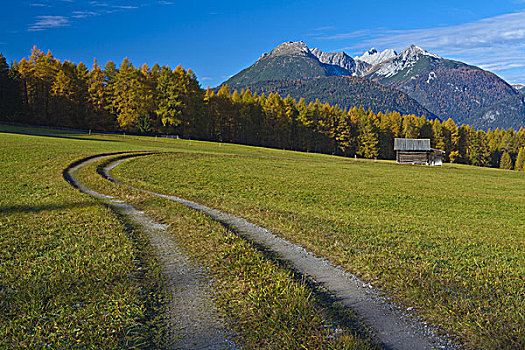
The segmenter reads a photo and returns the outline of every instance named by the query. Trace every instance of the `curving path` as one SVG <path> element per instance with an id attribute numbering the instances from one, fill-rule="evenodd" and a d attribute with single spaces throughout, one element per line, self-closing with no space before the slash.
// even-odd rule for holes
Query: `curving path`
<path id="1" fill-rule="evenodd" d="M 77 175 L 79 169 L 89 164 L 122 153 L 114 153 L 91 157 L 72 164 L 64 171 L 63 176 L 70 184 L 85 193 L 102 200 L 114 210 L 129 219 L 148 237 L 150 244 L 154 247 L 157 258 L 161 264 L 167 293 L 170 297 L 164 318 L 168 329 L 168 338 L 169 348 L 178 349 L 235 349 L 239 348 L 231 339 L 233 335 L 229 334 L 212 298 L 212 293 L 209 279 L 205 272 L 191 261 L 178 246 L 173 236 L 166 231 L 167 226 L 156 223 L 143 212 L 138 210 L 122 201 L 107 195 L 99 193 L 87 187 L 80 182 Z M 146 155 L 152 153 L 140 153 L 133 156 Z"/>
<path id="2" fill-rule="evenodd" d="M 342 268 L 334 266 L 326 260 L 315 256 L 301 247 L 276 236 L 266 229 L 251 223 L 244 219 L 179 197 L 161 194 L 127 185 L 111 177 L 110 171 L 125 160 L 137 156 L 133 154 L 121 157 L 110 164 L 105 168 L 102 175 L 107 179 L 119 185 L 176 202 L 202 212 L 238 233 L 247 240 L 260 245 L 277 254 L 283 259 L 291 264 L 298 272 L 322 285 L 327 289 L 341 302 L 355 312 L 365 325 L 372 331 L 384 348 L 404 350 L 457 349 L 457 346 L 444 337 L 437 336 L 426 324 L 411 317 L 393 305 L 385 301 L 376 290 L 353 275 L 344 272 Z"/>

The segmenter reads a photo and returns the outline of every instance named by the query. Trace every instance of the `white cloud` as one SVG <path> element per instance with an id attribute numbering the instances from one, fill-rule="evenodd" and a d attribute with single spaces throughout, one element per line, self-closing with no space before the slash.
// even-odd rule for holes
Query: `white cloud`
<path id="1" fill-rule="evenodd" d="M 61 27 L 70 26 L 69 18 L 62 16 L 37 16 L 35 23 L 34 23 L 28 27 L 28 31 L 41 31 L 54 28 Z"/>
<path id="2" fill-rule="evenodd" d="M 90 11 L 73 11 L 72 17 L 75 18 L 85 18 L 99 15 L 99 13 Z"/>
<path id="3" fill-rule="evenodd" d="M 123 9 L 135 9 L 139 8 L 137 6 L 121 5 L 120 5 L 111 6 L 114 8 Z"/>
<path id="4" fill-rule="evenodd" d="M 332 30 L 333 30 L 337 29 L 333 26 L 321 26 L 323 27 L 318 27 L 313 29 L 313 31 L 320 32 Z"/>
<path id="5" fill-rule="evenodd" d="M 113 5 L 107 1 L 99 1 L 93 0 L 83 4 L 82 8 L 75 11 L 70 12 L 66 15 L 48 15 L 35 17 L 34 23 L 28 26 L 26 30 L 32 32 L 48 30 L 53 28 L 70 26 L 76 20 L 107 14 L 129 10 L 138 9 L 139 5 L 135 6 L 131 5 Z M 42 2 L 34 2 L 27 5 L 37 7 L 55 7 L 60 8 L 60 6 L 52 6 L 48 0 L 39 0 Z M 71 6 L 76 6 L 76 2 L 73 0 L 54 0 L 74 4 L 68 7 L 71 9 Z M 171 4 L 171 2 L 164 0 L 159 0 L 159 4 L 162 3 Z"/>
<path id="6" fill-rule="evenodd" d="M 106 2 L 94 1 L 90 1 L 90 4 L 94 6 L 105 7 L 109 7 L 109 4 L 105 3 Z"/>

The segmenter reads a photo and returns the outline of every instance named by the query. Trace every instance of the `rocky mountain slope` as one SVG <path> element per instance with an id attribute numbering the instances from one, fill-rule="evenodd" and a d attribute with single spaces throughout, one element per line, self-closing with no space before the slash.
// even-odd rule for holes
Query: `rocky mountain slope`
<path id="1" fill-rule="evenodd" d="M 344 53 L 325 53 L 318 49 L 310 49 L 302 42 L 284 42 L 269 53 L 264 54 L 253 65 L 237 74 L 225 82 L 232 89 L 249 88 L 253 91 L 261 93 L 277 92 L 284 97 L 290 95 L 297 99 L 304 97 L 308 101 L 315 101 L 316 99 L 346 108 L 362 105 L 365 109 L 372 108 L 375 112 L 384 111 L 398 111 L 405 114 L 425 115 L 434 118 L 436 117 L 425 108 L 405 94 L 369 80 L 357 77 L 363 75 L 371 69 L 372 65 L 364 61 L 356 60 Z"/>
<path id="2" fill-rule="evenodd" d="M 501 126 L 503 124 L 513 128 L 518 131 L 521 126 L 525 127 L 524 119 L 525 113 L 525 95 L 521 94 L 520 95 L 514 96 L 486 108 L 482 109 L 474 114 L 471 119 L 476 120 L 477 127 L 485 129 L 494 129 Z"/>

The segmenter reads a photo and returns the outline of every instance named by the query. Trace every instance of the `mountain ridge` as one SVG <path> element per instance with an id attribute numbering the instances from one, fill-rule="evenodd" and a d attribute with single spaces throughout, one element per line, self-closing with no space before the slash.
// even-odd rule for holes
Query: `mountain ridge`
<path id="1" fill-rule="evenodd" d="M 525 125 L 525 109 L 523 113 L 518 97 L 524 91 L 512 86 L 493 73 L 462 62 L 446 59 L 425 50 L 415 45 L 411 45 L 398 53 L 390 48 L 380 52 L 374 48 L 353 58 L 344 52 L 324 52 L 318 48 L 310 49 L 303 41 L 295 42 L 290 41 L 279 45 L 269 53 L 264 54 L 251 66 L 240 72 L 222 84 L 238 89 L 251 84 L 256 84 L 261 88 L 262 82 L 273 82 L 281 80 L 308 80 L 313 78 L 342 77 L 353 76 L 376 82 L 407 94 L 432 114 L 443 120 L 451 118 L 459 124 L 465 123 L 478 128 L 486 128 L 489 123 L 492 127 L 515 128 Z M 345 84 L 337 84 L 337 92 L 319 91 L 317 96 L 320 100 L 338 102 L 333 99 L 334 94 L 344 99 L 343 89 Z M 307 85 L 308 94 L 313 94 L 311 83 L 299 85 L 303 88 Z M 359 83 L 353 82 L 347 89 L 356 89 Z M 360 90 L 369 92 L 377 90 L 367 88 Z M 348 96 L 355 96 L 352 91 L 347 91 Z M 506 109 L 504 101 L 508 101 L 510 107 Z M 280 87 L 287 92 L 288 88 Z M 270 84 L 275 87 L 275 83 Z"/>

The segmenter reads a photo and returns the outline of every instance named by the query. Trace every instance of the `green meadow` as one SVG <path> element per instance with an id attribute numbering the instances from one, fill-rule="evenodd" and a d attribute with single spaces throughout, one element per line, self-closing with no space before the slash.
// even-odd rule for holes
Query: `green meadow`
<path id="1" fill-rule="evenodd" d="M 154 253 L 147 243 L 147 239 L 128 222 L 99 201 L 71 187 L 62 177 L 63 170 L 72 162 L 87 156 L 102 153 L 146 150 L 255 156 L 260 155 L 277 155 L 282 151 L 200 142 L 190 144 L 186 141 L 117 135 L 91 135 L 62 131 L 0 125 L 1 162 L 0 233 L 0 348 L 87 348 L 91 349 L 138 348 L 161 348 L 171 346 L 166 341 L 162 304 L 169 298 L 162 290 L 163 280 Z M 222 226 L 201 214 L 176 204 L 124 189 L 106 181 L 96 174 L 97 163 L 80 170 L 81 181 L 102 192 L 122 198 L 161 221 L 170 224 L 170 231 L 196 263 L 207 267 L 214 282 L 218 307 L 237 336 L 235 340 L 245 348 L 286 348 L 371 349 L 370 339 L 354 324 L 353 315 L 314 290 L 305 281 Z M 295 154 L 294 158 L 307 159 L 309 155 Z"/>
<path id="2" fill-rule="evenodd" d="M 369 281 L 401 305 L 453 335 L 468 346 L 489 349 L 525 347 L 525 173 L 456 165 L 440 167 L 402 166 L 386 161 L 370 161 L 218 143 L 116 135 L 90 135 L 61 131 L 0 125 L 0 163 L 0 324 L 2 331 L 0 348 L 145 348 L 162 346 L 162 284 L 155 258 L 142 235 L 99 201 L 72 188 L 62 177 L 62 171 L 73 161 L 98 153 L 140 151 L 172 152 L 128 160 L 112 171 L 114 176 L 127 184 L 189 199 L 236 214 L 261 225 Z M 195 212 L 166 201 L 113 185 L 97 175 L 95 164 L 81 171 L 81 180 L 101 192 L 120 197 L 166 224 L 195 262 L 209 267 L 218 292 L 217 302 L 246 348 L 289 348 L 369 348 L 368 341 L 355 333 L 351 324 L 343 324 L 340 319 L 353 317 L 318 297 L 305 282 L 220 225 Z"/>
<path id="3" fill-rule="evenodd" d="M 398 303 L 442 327 L 445 332 L 458 335 L 468 346 L 494 349 L 525 347 L 525 253 L 525 173 L 455 165 L 440 167 L 402 166 L 389 162 L 364 161 L 318 155 L 309 155 L 275 151 L 237 155 L 225 154 L 231 145 L 225 145 L 221 154 L 185 153 L 165 154 L 133 159 L 116 168 L 112 174 L 126 183 L 167 194 L 174 194 L 243 216 L 324 257 L 380 287 Z"/>

